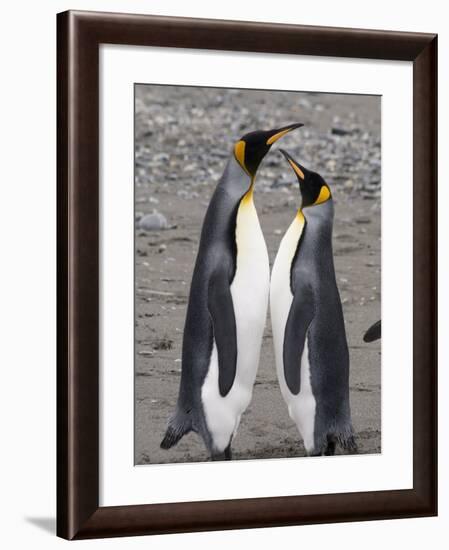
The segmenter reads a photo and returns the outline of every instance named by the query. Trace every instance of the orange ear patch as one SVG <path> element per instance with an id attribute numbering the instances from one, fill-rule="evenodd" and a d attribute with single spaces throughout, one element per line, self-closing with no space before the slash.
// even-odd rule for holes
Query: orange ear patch
<path id="1" fill-rule="evenodd" d="M 240 140 L 235 144 L 234 149 L 234 153 L 237 160 L 242 167 L 246 170 L 245 163 L 245 149 L 246 145 L 244 141 Z"/>
<path id="2" fill-rule="evenodd" d="M 317 205 L 322 203 L 326 201 L 330 198 L 331 194 L 329 189 L 327 185 L 323 185 L 320 190 L 318 197 L 314 203 L 314 205 Z"/>

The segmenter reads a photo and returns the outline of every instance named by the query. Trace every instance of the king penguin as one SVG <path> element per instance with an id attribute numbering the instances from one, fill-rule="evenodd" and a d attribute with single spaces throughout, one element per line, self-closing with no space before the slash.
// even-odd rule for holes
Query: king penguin
<path id="1" fill-rule="evenodd" d="M 332 195 L 329 187 L 320 175 L 308 170 L 299 164 L 286 152 L 281 150 L 296 175 L 299 182 L 302 204 L 282 240 L 273 265 L 270 287 L 270 306 L 277 375 L 283 397 L 286 402 L 290 416 L 295 423 L 302 438 L 307 454 L 314 456 L 335 454 L 336 443 L 349 450 L 356 450 L 351 421 L 349 394 L 349 356 L 342 308 L 335 275 L 332 246 L 332 233 L 334 213 Z"/>
<path id="2" fill-rule="evenodd" d="M 198 252 L 192 279 L 183 337 L 182 366 L 179 395 L 175 411 L 169 422 L 161 447 L 167 449 L 173 446 L 188 432 L 193 431 L 201 436 L 213 460 L 231 459 L 231 441 L 237 430 L 241 416 L 249 404 L 258 367 L 261 344 L 268 306 L 269 286 L 269 261 L 267 249 L 253 200 L 253 191 L 256 172 L 263 158 L 277 140 L 302 124 L 294 124 L 277 129 L 248 133 L 235 143 L 223 175 L 218 183 L 207 210 L 203 224 Z"/>

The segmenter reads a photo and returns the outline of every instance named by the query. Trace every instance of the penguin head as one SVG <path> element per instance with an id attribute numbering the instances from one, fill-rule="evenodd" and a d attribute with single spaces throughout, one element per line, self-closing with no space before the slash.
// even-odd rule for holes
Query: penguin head
<path id="1" fill-rule="evenodd" d="M 245 134 L 234 146 L 234 155 L 237 161 L 245 172 L 252 177 L 254 177 L 261 162 L 270 149 L 273 143 L 291 131 L 304 125 L 297 123 L 283 127 L 266 131 L 256 131 Z"/>
<path id="2" fill-rule="evenodd" d="M 302 208 L 319 205 L 333 198 L 329 187 L 325 182 L 321 175 L 308 170 L 297 162 L 284 150 L 280 148 L 280 150 L 292 168 L 298 178 L 302 199 Z"/>

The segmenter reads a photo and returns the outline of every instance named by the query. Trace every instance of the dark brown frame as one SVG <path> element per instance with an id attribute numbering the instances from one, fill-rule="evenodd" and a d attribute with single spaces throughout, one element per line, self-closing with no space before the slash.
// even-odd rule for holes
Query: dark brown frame
<path id="1" fill-rule="evenodd" d="M 69 11 L 57 15 L 58 139 L 58 282 L 57 461 L 57 535 L 69 539 L 197 531 L 428 516 L 437 514 L 437 423 L 436 312 L 437 82 L 437 35 L 426 34 L 244 22 Z M 99 371 L 99 241 L 99 180 L 99 46 L 103 43 L 346 57 L 413 61 L 413 106 L 414 290 L 414 364 L 413 489 L 356 493 L 127 506 L 99 507 L 99 413 L 98 409 Z"/>

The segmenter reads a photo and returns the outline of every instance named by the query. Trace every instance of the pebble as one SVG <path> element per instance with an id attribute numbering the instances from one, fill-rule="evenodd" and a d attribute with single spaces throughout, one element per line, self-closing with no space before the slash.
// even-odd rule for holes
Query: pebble
<path id="1" fill-rule="evenodd" d="M 352 133 L 351 130 L 347 130 L 342 128 L 333 127 L 330 132 L 334 135 L 341 136 L 345 136 Z"/>
<path id="2" fill-rule="evenodd" d="M 147 214 L 142 217 L 138 222 L 139 228 L 148 231 L 157 231 L 163 229 L 167 229 L 168 223 L 166 217 L 162 214 L 158 212 L 154 212 L 151 214 Z"/>

